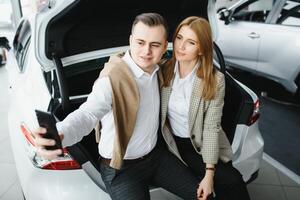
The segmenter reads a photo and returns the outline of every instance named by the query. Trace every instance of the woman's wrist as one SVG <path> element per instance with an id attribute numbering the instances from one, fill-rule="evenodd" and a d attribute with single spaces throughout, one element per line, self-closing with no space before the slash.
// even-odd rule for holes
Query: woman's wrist
<path id="1" fill-rule="evenodd" d="M 215 166 L 212 164 L 206 164 L 205 173 L 205 177 L 206 175 L 210 176 L 214 176 L 215 170 Z"/>
<path id="2" fill-rule="evenodd" d="M 206 167 L 205 169 L 206 171 L 210 170 L 211 171 L 215 171 L 215 167 Z"/>

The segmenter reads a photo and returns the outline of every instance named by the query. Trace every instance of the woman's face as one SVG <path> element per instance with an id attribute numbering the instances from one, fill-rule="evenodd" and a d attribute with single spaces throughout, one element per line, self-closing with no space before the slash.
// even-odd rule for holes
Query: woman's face
<path id="1" fill-rule="evenodd" d="M 199 55 L 201 55 L 200 46 L 200 44 L 198 38 L 195 33 L 189 26 L 185 25 L 180 28 L 180 29 L 175 39 L 174 46 L 175 56 L 178 61 L 194 61 L 198 59 Z"/>

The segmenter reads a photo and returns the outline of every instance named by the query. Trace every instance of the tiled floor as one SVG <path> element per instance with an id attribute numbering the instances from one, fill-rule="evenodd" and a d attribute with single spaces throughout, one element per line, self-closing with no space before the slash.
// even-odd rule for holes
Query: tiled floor
<path id="1" fill-rule="evenodd" d="M 252 200 L 264 200 L 268 199 L 273 200 L 300 200 L 300 184 L 297 183 L 269 163 L 265 154 L 262 164 L 258 178 L 255 181 L 248 185 L 248 189 Z M 293 177 L 297 181 L 299 182 L 299 177 Z M 273 161 L 272 162 L 273 165 Z"/>
<path id="2" fill-rule="evenodd" d="M 264 155 L 264 160 L 262 164 L 258 178 L 255 181 L 248 185 L 248 187 L 252 200 L 300 200 L 300 177 L 286 170 L 271 159 L 266 155 Z M 17 175 L 12 153 L 10 141 L 8 136 L 7 117 L 7 109 L 9 104 L 8 93 L 8 84 L 7 75 L 5 67 L 1 67 L 0 70 L 0 200 L 19 200 L 23 199 L 21 188 Z M 12 35 L 10 31 L 0 27 L 1 35 L 7 35 L 11 39 Z M 294 178 L 294 181 L 284 174 L 285 173 Z M 286 171 L 283 173 L 280 171 Z"/>

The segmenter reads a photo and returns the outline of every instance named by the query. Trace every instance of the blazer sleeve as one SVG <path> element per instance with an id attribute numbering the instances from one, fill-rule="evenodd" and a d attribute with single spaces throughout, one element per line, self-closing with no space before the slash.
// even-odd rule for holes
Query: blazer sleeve
<path id="1" fill-rule="evenodd" d="M 217 73 L 218 81 L 217 88 L 218 88 L 214 99 L 209 102 L 209 105 L 207 110 L 205 114 L 204 113 L 203 135 L 203 139 L 202 148 L 201 150 L 204 163 L 212 164 L 216 164 L 218 162 L 219 154 L 219 136 L 222 130 L 221 125 L 222 110 L 223 110 L 225 91 L 225 79 L 223 74 L 218 72 Z"/>

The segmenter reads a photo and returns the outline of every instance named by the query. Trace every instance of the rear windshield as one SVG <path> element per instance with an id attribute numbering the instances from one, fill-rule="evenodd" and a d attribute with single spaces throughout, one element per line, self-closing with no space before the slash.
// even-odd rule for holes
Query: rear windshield
<path id="1" fill-rule="evenodd" d="M 82 95 L 89 94 L 95 81 L 99 76 L 100 73 L 103 68 L 104 64 L 108 61 L 109 57 L 102 57 L 104 58 L 99 58 L 79 63 L 78 63 L 64 67 L 65 74 L 67 79 L 67 83 L 69 88 L 69 92 L 70 96 Z"/>
<path id="2" fill-rule="evenodd" d="M 100 73 L 103 68 L 105 63 L 108 61 L 109 57 L 102 57 L 104 58 L 99 58 L 78 63 L 70 65 L 64 67 L 64 71 L 66 76 L 66 80 L 69 90 L 69 95 L 72 96 L 84 95 L 88 94 L 92 91 L 92 87 L 95 81 L 99 76 Z M 57 77 L 55 70 L 48 72 L 44 72 L 44 77 L 50 94 L 52 94 L 54 98 L 60 98 L 59 87 Z"/>
<path id="3" fill-rule="evenodd" d="M 89 94 L 92 90 L 93 85 L 95 81 L 99 76 L 100 73 L 103 68 L 105 63 L 109 61 L 109 57 L 103 57 L 78 63 L 70 65 L 64 67 L 64 72 L 66 77 L 66 81 L 69 89 L 69 96 L 73 96 L 84 95 Z M 60 96 L 59 90 L 58 83 L 55 71 L 44 73 L 44 76 L 50 93 L 53 94 L 54 98 L 59 98 Z M 163 58 L 170 58 L 172 54 L 172 50 L 168 50 L 164 55 Z"/>

